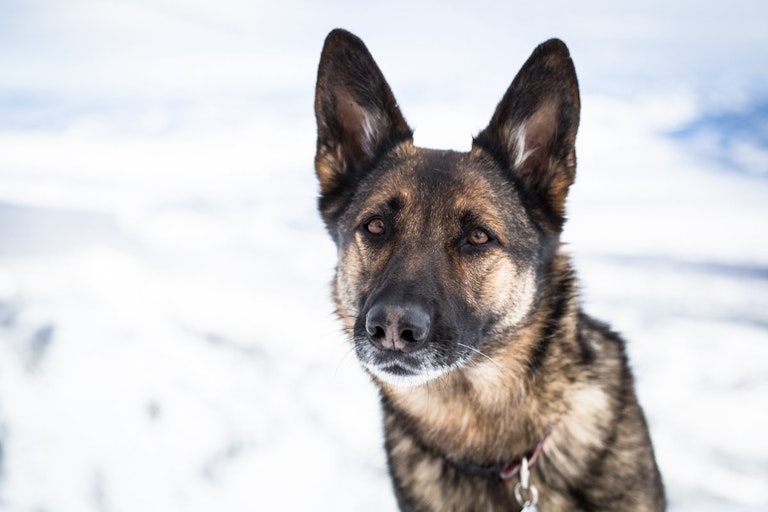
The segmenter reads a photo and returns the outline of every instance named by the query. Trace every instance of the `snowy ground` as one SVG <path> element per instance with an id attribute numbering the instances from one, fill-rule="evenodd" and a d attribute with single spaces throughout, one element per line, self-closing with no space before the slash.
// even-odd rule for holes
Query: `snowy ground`
<path id="1" fill-rule="evenodd" d="M 376 393 L 343 343 L 326 290 L 336 256 L 315 211 L 313 81 L 323 37 L 334 26 L 344 26 L 364 37 L 388 78 L 421 145 L 463 149 L 485 123 L 520 64 L 538 42 L 556 34 L 570 45 L 583 89 L 583 118 L 579 141 L 579 174 L 570 199 L 570 218 L 565 235 L 579 268 L 587 310 L 625 333 L 673 511 L 768 510 L 768 445 L 765 441 L 768 345 L 768 8 L 759 1 L 728 8 L 696 2 L 650 2 L 638 10 L 603 2 L 575 11 L 570 2 L 543 3 L 523 10 L 493 4 L 397 3 L 368 8 L 352 2 L 266 4 L 245 2 L 36 1 L 11 0 L 0 5 L 0 511 L 394 510 L 382 452 Z"/>

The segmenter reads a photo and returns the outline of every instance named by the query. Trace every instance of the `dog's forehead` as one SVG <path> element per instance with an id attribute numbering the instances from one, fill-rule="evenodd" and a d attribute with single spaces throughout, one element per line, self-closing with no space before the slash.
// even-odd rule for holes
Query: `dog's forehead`
<path id="1" fill-rule="evenodd" d="M 499 205 L 506 203 L 495 200 L 500 194 L 508 194 L 511 184 L 501 179 L 498 173 L 485 162 L 477 159 L 470 153 L 413 148 L 409 148 L 407 155 L 392 160 L 385 174 L 377 178 L 377 185 L 369 198 L 369 203 L 378 204 L 397 204 L 401 207 L 416 207 L 425 213 L 430 212 L 452 216 L 470 213 L 492 220 L 503 216 L 503 212 L 499 210 Z"/>

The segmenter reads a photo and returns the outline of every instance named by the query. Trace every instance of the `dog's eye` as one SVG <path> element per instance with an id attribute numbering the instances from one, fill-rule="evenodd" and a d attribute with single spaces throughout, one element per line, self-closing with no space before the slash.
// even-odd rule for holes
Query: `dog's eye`
<path id="1" fill-rule="evenodd" d="M 479 246 L 484 245 L 490 242 L 491 238 L 489 234 L 483 229 L 479 228 L 475 228 L 469 233 L 468 237 L 468 241 L 471 245 L 475 246 Z"/>
<path id="2" fill-rule="evenodd" d="M 386 224 L 384 220 L 380 217 L 374 217 L 365 223 L 365 228 L 368 233 L 375 236 L 379 236 L 383 235 L 386 231 Z"/>

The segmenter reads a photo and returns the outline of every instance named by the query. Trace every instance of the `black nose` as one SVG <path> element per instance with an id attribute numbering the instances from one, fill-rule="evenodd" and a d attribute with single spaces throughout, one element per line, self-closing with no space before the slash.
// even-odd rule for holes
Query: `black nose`
<path id="1" fill-rule="evenodd" d="M 430 316 L 423 307 L 416 305 L 393 305 L 377 304 L 372 307 L 366 316 L 366 330 L 370 341 L 377 347 L 384 350 L 390 350 L 406 352 L 411 352 L 421 347 L 426 341 L 429 334 L 430 324 Z"/>

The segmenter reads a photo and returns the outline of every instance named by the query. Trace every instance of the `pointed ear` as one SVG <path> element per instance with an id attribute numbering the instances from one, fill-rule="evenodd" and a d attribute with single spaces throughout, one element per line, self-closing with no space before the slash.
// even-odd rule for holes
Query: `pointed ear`
<path id="1" fill-rule="evenodd" d="M 543 220 L 551 222 L 557 230 L 561 229 L 565 216 L 565 201 L 568 189 L 575 179 L 575 140 L 580 116 L 580 102 L 576 73 L 566 45 L 560 40 L 552 39 L 537 47 L 518 73 L 496 109 L 488 127 L 474 139 L 473 146 L 489 152 L 520 184 Z"/>
<path id="2" fill-rule="evenodd" d="M 331 194 L 344 184 L 354 180 L 384 151 L 398 142 L 412 138 L 412 132 L 399 110 L 395 99 L 380 70 L 362 41 L 347 31 L 336 29 L 327 36 L 320 60 L 316 89 L 315 110 L 317 125 L 317 147 L 315 165 L 323 196 Z"/>

